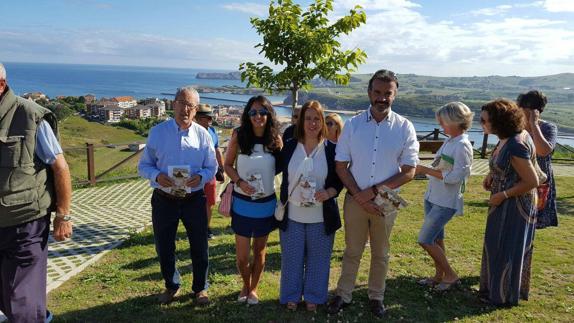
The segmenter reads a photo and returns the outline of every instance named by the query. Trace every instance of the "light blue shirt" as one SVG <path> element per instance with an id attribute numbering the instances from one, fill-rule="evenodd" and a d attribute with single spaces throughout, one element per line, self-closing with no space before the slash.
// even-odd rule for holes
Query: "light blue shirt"
<path id="1" fill-rule="evenodd" d="M 462 185 L 470 175 L 473 157 L 473 148 L 466 132 L 456 137 L 447 139 L 436 153 L 435 160 L 443 154 L 448 156 L 455 160 L 451 170 L 442 170 L 443 180 L 439 179 L 433 176 L 427 175 L 429 179 L 427 191 L 424 198 L 434 204 L 456 210 L 456 215 L 462 215 L 464 202 Z"/>
<path id="2" fill-rule="evenodd" d="M 214 177 L 218 165 L 216 159 L 211 136 L 206 129 L 194 122 L 187 130 L 180 130 L 174 119 L 170 119 L 155 126 L 150 130 L 148 140 L 142 156 L 139 162 L 138 169 L 140 175 L 150 181 L 151 187 L 158 188 L 162 187 L 156 181 L 157 176 L 161 173 L 168 174 L 168 167 L 178 165 L 189 165 L 192 176 L 198 173 L 201 177 L 201 182 L 199 186 L 191 188 L 192 191 L 197 191 L 203 189 L 204 185 Z"/>
<path id="3" fill-rule="evenodd" d="M 51 127 L 47 121 L 42 120 L 38 126 L 37 130 L 36 143 L 36 148 L 35 153 L 38 158 L 45 164 L 52 165 L 56 160 L 57 155 L 64 153 Z"/>
<path id="4" fill-rule="evenodd" d="M 215 148 L 219 148 L 219 142 L 217 133 L 214 127 L 209 127 L 208 130 L 212 138 L 212 142 Z"/>

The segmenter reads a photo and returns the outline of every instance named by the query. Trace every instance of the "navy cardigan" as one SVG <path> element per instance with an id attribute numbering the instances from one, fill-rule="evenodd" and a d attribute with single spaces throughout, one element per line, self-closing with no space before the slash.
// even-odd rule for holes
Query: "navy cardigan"
<path id="1" fill-rule="evenodd" d="M 336 198 L 342 189 L 343 185 L 335 171 L 335 151 L 336 145 L 328 141 L 325 151 L 328 169 L 324 189 L 333 188 L 337 191 L 337 195 L 323 202 L 323 216 L 326 234 L 330 235 L 341 227 L 341 222 L 339 209 Z M 285 204 L 288 198 L 288 177 L 289 179 L 288 167 L 289 163 L 298 143 L 297 139 L 291 139 L 286 142 L 280 154 L 279 165 L 282 172 L 282 180 L 280 192 L 280 199 L 281 203 Z M 285 215 L 283 220 L 278 222 L 278 227 L 285 232 L 288 224 L 289 210 L 287 204 L 285 208 Z"/>

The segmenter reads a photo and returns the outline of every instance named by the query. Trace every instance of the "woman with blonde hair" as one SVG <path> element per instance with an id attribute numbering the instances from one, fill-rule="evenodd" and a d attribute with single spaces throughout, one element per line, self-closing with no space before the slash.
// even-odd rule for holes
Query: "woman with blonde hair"
<path id="1" fill-rule="evenodd" d="M 440 108 L 436 113 L 436 118 L 438 122 L 449 137 L 437 151 L 432 167 L 417 165 L 416 174 L 425 174 L 429 179 L 428 187 L 425 194 L 424 203 L 425 216 L 423 225 L 419 233 L 418 242 L 421 246 L 433 259 L 435 267 L 435 277 L 419 280 L 418 284 L 429 286 L 439 291 L 444 291 L 459 283 L 459 278 L 450 265 L 446 256 L 444 241 L 444 228 L 455 214 L 463 215 L 463 196 L 466 180 L 470 176 L 473 154 L 473 148 L 466 132 L 471 126 L 474 113 L 462 102 L 451 102 Z"/>
<path id="2" fill-rule="evenodd" d="M 325 118 L 327 129 L 327 133 L 326 138 L 331 142 L 336 144 L 342 132 L 344 125 L 343 121 L 339 114 L 335 113 L 329 113 Z"/>

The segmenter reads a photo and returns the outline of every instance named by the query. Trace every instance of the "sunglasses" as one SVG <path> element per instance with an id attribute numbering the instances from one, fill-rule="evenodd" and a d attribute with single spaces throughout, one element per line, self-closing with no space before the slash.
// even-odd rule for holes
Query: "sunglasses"
<path id="1" fill-rule="evenodd" d="M 262 109 L 258 110 L 256 109 L 252 109 L 248 111 L 248 116 L 250 117 L 254 117 L 257 115 L 264 117 L 265 116 L 269 115 L 269 111 L 266 109 Z"/>
<path id="2" fill-rule="evenodd" d="M 327 121 L 326 123 L 327 127 L 331 127 L 335 125 L 335 123 L 331 121 Z"/>

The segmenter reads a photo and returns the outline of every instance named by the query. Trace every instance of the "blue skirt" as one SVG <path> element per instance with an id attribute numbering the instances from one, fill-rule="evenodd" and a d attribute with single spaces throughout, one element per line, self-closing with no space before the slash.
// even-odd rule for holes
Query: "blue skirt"
<path id="1" fill-rule="evenodd" d="M 277 222 L 274 217 L 274 212 L 277 201 L 274 194 L 264 198 L 253 200 L 248 196 L 233 192 L 233 198 L 231 210 L 232 221 L 231 226 L 235 234 L 250 238 L 264 237 L 277 228 Z"/>

